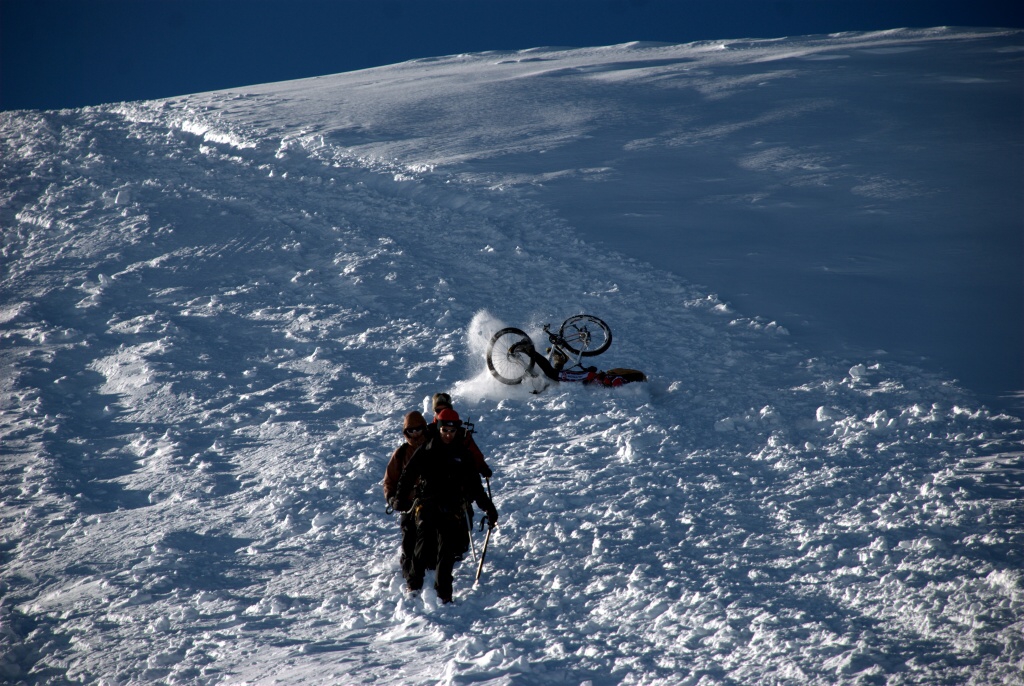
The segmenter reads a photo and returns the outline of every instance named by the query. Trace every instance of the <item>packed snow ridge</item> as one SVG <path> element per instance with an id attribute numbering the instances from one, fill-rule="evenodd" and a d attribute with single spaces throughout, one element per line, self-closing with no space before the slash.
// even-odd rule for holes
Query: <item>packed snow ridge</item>
<path id="1" fill-rule="evenodd" d="M 513 104 L 489 76 L 498 61 L 516 79 L 640 80 L 652 94 L 695 68 L 711 90 L 716 59 L 761 60 L 830 49 L 910 47 L 954 38 L 984 47 L 993 36 L 942 31 L 691 46 L 630 45 L 590 50 L 467 55 L 303 82 L 153 102 L 0 115 L 2 258 L 0 421 L 3 451 L 0 511 L 0 674 L 7 684 L 196 684 L 1024 684 L 1024 532 L 1020 496 L 1022 419 L 989 409 L 945 377 L 883 358 L 834 359 L 803 348 L 781 325 L 644 262 L 598 246 L 521 184 L 481 184 L 450 170 L 504 146 L 501 130 L 481 128 L 436 141 L 441 159 L 417 159 L 428 91 L 477 96 L 496 112 Z M 398 563 L 398 519 L 386 514 L 380 484 L 388 457 L 401 441 L 401 416 L 438 391 L 450 391 L 496 472 L 491 484 L 501 517 L 478 586 L 466 561 L 456 568 L 454 605 L 405 596 Z M 609 390 L 566 385 L 535 394 L 491 379 L 482 358 L 488 338 L 503 325 L 524 328 L 539 340 L 540 326 L 585 311 L 610 323 L 616 341 L 594 364 L 643 368 L 651 382 Z M 548 99 L 518 110 L 524 159 L 507 164 L 507 177 L 536 178 L 531 145 L 571 156 L 582 111 L 562 112 Z M 300 132 L 284 126 L 301 110 Z"/>

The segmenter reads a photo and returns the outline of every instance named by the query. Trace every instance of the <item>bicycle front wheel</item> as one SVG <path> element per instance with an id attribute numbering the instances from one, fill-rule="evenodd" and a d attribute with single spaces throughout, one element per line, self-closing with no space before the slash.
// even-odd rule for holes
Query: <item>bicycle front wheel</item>
<path id="1" fill-rule="evenodd" d="M 563 322 L 559 330 L 559 335 L 565 342 L 570 351 L 581 356 L 595 356 L 601 354 L 610 347 L 612 340 L 612 334 L 610 329 L 604 321 L 592 315 L 581 314 L 570 317 Z"/>
<path id="2" fill-rule="evenodd" d="M 500 382 L 509 385 L 520 384 L 527 374 L 531 374 L 535 364 L 527 351 L 533 348 L 532 340 L 523 330 L 510 327 L 498 331 L 492 337 L 487 348 L 486 359 L 489 371 Z"/>

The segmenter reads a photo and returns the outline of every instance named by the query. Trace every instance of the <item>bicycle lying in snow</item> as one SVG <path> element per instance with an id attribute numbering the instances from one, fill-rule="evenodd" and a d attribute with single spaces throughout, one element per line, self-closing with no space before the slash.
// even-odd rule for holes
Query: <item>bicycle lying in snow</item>
<path id="1" fill-rule="evenodd" d="M 566 372 L 576 369 L 581 373 L 593 373 L 593 368 L 585 368 L 581 363 L 582 358 L 595 356 L 604 352 L 610 347 L 612 340 L 611 330 L 605 322 L 592 315 L 580 314 L 569 317 L 562 323 L 557 332 L 553 332 L 548 324 L 543 325 L 543 331 L 550 343 L 547 359 L 551 368 Z M 536 355 L 532 339 L 521 329 L 509 327 L 500 330 L 492 336 L 485 354 L 489 371 L 500 382 L 510 385 L 520 384 L 524 378 L 538 376 Z"/>

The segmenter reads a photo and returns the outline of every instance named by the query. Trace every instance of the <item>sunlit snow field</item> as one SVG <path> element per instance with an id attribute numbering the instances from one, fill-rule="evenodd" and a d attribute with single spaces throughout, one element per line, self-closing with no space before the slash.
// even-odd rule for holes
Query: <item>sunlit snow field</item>
<path id="1" fill-rule="evenodd" d="M 1021 318 L 1022 33 L 937 28 L 802 38 L 459 55 L 295 82 L 76 110 L 1 113 L 0 485 L 0 675 L 7 683 L 334 684 L 1024 684 L 1024 516 L 1021 504 L 1024 425 L 1019 407 Z M 406 413 L 436 391 L 450 391 L 496 471 L 491 484 L 501 517 L 479 586 L 467 561 L 456 569 L 454 605 L 405 596 L 398 563 L 398 518 L 386 514 L 379 484 Z M 506 325 L 532 332 L 582 311 L 602 317 L 614 331 L 614 344 L 595 364 L 643 368 L 652 381 L 615 390 L 567 386 L 533 394 L 489 377 L 482 356 L 491 333 Z"/>

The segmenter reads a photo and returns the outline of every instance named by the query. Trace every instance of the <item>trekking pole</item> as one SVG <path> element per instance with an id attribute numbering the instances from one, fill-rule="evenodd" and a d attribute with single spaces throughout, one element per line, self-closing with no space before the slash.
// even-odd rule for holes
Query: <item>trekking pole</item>
<path id="1" fill-rule="evenodd" d="M 478 582 L 481 576 L 489 541 L 493 527 L 489 526 L 481 553 L 474 583 L 475 586 Z"/>
<path id="2" fill-rule="evenodd" d="M 477 557 L 475 547 L 475 543 L 472 536 L 472 516 L 469 503 L 466 503 L 465 508 L 467 519 L 467 534 L 470 541 L 474 564 L 477 564 Z"/>
<path id="3" fill-rule="evenodd" d="M 479 580 L 481 575 L 490 538 L 493 527 L 489 526 L 481 552 L 480 558 L 474 582 L 474 586 Z M 488 497 L 490 499 L 493 507 L 493 500 L 491 493 L 490 481 L 489 477 L 485 477 L 487 487 Z M 484 521 L 489 520 L 485 515 L 481 520 L 481 528 Z"/>

